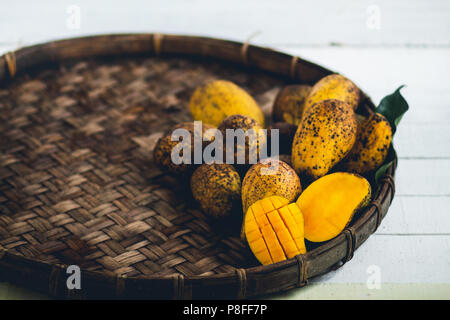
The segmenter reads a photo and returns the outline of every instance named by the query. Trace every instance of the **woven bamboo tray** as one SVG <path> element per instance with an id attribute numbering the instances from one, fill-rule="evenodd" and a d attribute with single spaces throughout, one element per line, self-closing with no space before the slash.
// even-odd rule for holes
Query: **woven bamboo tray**
<path id="1" fill-rule="evenodd" d="M 277 90 L 287 83 L 313 83 L 331 71 L 302 59 L 268 49 L 241 43 L 208 38 L 153 34 L 97 36 L 59 41 L 24 48 L 0 57 L 0 260 L 0 280 L 7 281 L 61 298 L 160 298 L 164 299 L 235 298 L 257 297 L 306 285 L 309 279 L 339 267 L 352 258 L 354 251 L 375 231 L 386 214 L 394 194 L 394 175 L 396 163 L 388 169 L 370 204 L 354 223 L 336 238 L 304 255 L 271 265 L 261 266 L 239 238 L 238 232 L 222 232 L 193 203 L 186 184 L 160 171 L 152 162 L 152 150 L 159 136 L 173 124 L 190 120 L 187 104 L 196 85 L 211 79 L 228 79 L 247 89 L 266 110 Z M 82 290 L 67 290 L 67 265 L 81 266 Z M 375 107 L 365 93 L 358 111 L 363 113 Z"/>

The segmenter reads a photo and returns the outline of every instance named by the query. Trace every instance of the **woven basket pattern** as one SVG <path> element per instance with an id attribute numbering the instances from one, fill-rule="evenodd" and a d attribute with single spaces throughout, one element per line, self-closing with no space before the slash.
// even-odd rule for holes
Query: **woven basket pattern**
<path id="1" fill-rule="evenodd" d="M 282 80 L 262 72 L 245 70 L 232 65 L 201 60 L 150 57 L 145 58 L 97 60 L 91 59 L 57 64 L 53 69 L 45 69 L 34 74 L 21 77 L 0 91 L 0 249 L 7 249 L 11 253 L 51 263 L 76 264 L 84 269 L 129 277 L 143 275 L 205 275 L 228 272 L 258 264 L 251 253 L 239 239 L 238 232 L 222 232 L 198 210 L 191 197 L 187 181 L 166 175 L 153 165 L 152 150 L 158 138 L 173 124 L 191 120 L 188 110 L 189 98 L 195 87 L 206 81 L 219 78 L 233 81 L 250 92 L 267 112 L 279 87 L 284 84 Z"/>

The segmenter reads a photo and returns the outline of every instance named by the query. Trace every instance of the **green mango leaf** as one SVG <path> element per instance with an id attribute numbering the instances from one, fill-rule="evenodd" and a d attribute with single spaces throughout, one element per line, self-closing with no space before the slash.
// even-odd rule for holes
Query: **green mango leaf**
<path id="1" fill-rule="evenodd" d="M 405 86 L 402 85 L 393 93 L 383 98 L 378 106 L 375 110 L 376 113 L 379 113 L 386 117 L 390 124 L 392 128 L 393 137 L 396 131 L 397 127 L 401 120 L 403 116 L 409 108 L 408 104 L 404 98 L 399 91 Z M 378 168 L 375 174 L 375 180 L 378 185 L 380 180 L 384 176 L 389 167 L 393 164 L 394 161 L 397 157 L 395 150 L 392 143 L 389 150 L 388 154 L 384 163 L 380 168 Z"/>
<path id="2" fill-rule="evenodd" d="M 404 98 L 399 91 L 405 86 L 402 85 L 393 93 L 383 98 L 378 106 L 375 110 L 376 113 L 379 113 L 386 117 L 392 127 L 393 135 L 395 134 L 398 125 L 403 116 L 409 108 L 408 104 Z"/>

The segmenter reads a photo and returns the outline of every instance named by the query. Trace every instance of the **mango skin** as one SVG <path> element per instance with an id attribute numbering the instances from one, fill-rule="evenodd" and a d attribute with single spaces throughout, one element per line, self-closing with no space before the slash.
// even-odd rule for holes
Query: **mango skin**
<path id="1" fill-rule="evenodd" d="M 292 146 L 292 164 L 294 169 L 300 176 L 304 175 L 310 179 L 315 180 L 327 174 L 330 169 L 347 156 L 356 141 L 357 131 L 357 121 L 353 109 L 345 103 L 339 100 L 330 99 L 321 101 L 314 105 L 306 112 L 302 122 L 297 129 Z"/>
<path id="2" fill-rule="evenodd" d="M 245 164 L 250 164 L 250 159 L 254 159 L 259 160 L 259 149 L 264 147 L 266 143 L 267 139 L 266 135 L 262 132 L 262 128 L 257 121 L 250 117 L 243 115 L 231 115 L 223 120 L 217 129 L 221 131 L 223 137 L 224 155 L 223 161 L 226 162 L 226 153 L 227 149 L 226 140 L 226 130 L 231 129 L 235 130 L 237 129 L 241 129 L 245 132 L 252 129 L 254 130 L 256 135 L 256 140 L 246 138 L 245 145 L 239 145 L 236 140 L 233 147 L 234 153 L 234 162 L 235 166 L 239 164 L 237 163 L 239 151 L 241 154 L 245 152 Z M 250 152 L 255 152 L 256 154 L 251 155 L 255 158 L 250 158 Z"/>
<path id="3" fill-rule="evenodd" d="M 300 124 L 303 114 L 304 106 L 307 98 L 310 93 L 312 87 L 307 85 L 289 85 L 280 90 L 275 100 L 272 113 L 273 122 L 284 122 L 296 125 Z"/>
<path id="4" fill-rule="evenodd" d="M 227 117 L 235 114 L 239 114 L 248 116 L 254 119 L 263 127 L 265 126 L 265 119 L 262 111 L 254 99 L 244 90 L 232 82 L 224 80 L 216 80 L 203 85 L 199 86 L 194 92 L 190 100 L 190 110 L 194 120 L 198 120 L 216 127 Z"/>
<path id="5" fill-rule="evenodd" d="M 157 142 L 153 151 L 153 156 L 155 164 L 163 170 L 174 174 L 178 174 L 187 175 L 192 173 L 196 166 L 192 163 L 194 160 L 193 154 L 194 154 L 194 122 L 184 122 L 176 125 L 169 129 Z M 188 130 L 191 134 L 191 164 L 174 164 L 171 159 L 171 153 L 173 148 L 182 141 L 172 141 L 171 135 L 174 130 L 181 128 Z M 205 132 L 209 129 L 215 128 L 206 124 L 202 124 L 202 135 L 204 138 Z M 207 143 L 209 142 L 203 142 L 203 148 Z M 199 139 L 203 139 L 200 136 Z"/>
<path id="6" fill-rule="evenodd" d="M 256 201 L 272 195 L 276 195 L 284 197 L 290 202 L 295 201 L 301 193 L 302 189 L 299 177 L 293 169 L 285 162 L 281 160 L 264 159 L 260 162 L 252 166 L 247 172 L 242 183 L 242 202 L 244 213 Z M 270 169 L 270 161 L 277 161 L 278 170 L 274 170 Z M 264 169 L 267 170 L 266 174 L 262 174 Z"/>
<path id="7" fill-rule="evenodd" d="M 263 160 L 277 159 L 282 161 L 289 165 L 292 169 L 291 159 L 291 155 L 289 154 L 278 154 L 280 155 L 275 155 L 271 157 L 266 158 Z"/>
<path id="8" fill-rule="evenodd" d="M 252 166 L 247 172 L 242 183 L 242 203 L 244 216 L 250 206 L 257 201 L 272 195 L 280 196 L 291 202 L 296 201 L 302 190 L 300 180 L 295 171 L 286 163 L 280 160 L 272 160 L 277 162 L 278 170 L 272 170 L 271 167 L 270 159 L 265 159 L 260 162 Z M 265 175 L 262 169 L 268 170 Z M 243 227 L 241 233 L 241 237 L 243 237 Z"/>
<path id="9" fill-rule="evenodd" d="M 343 162 L 343 168 L 347 171 L 364 174 L 376 169 L 382 165 L 386 158 L 392 139 L 392 129 L 388 120 L 383 115 L 375 113 L 359 124 L 357 138 L 354 146 Z"/>
<path id="10" fill-rule="evenodd" d="M 328 99 L 335 99 L 340 100 L 346 103 L 354 110 L 356 110 L 358 106 L 360 98 L 360 91 L 356 85 L 352 81 L 341 75 L 337 74 L 332 74 L 323 78 L 316 83 L 312 88 L 306 100 L 304 108 L 304 113 L 312 106 L 316 103 Z"/>
<path id="11" fill-rule="evenodd" d="M 303 215 L 305 228 L 304 235 L 307 240 L 313 242 L 322 242 L 330 240 L 340 234 L 350 223 L 354 215 L 361 209 L 369 204 L 371 197 L 371 187 L 369 182 L 364 178 L 356 174 L 344 172 L 337 172 L 322 177 L 311 184 L 305 189 L 296 202 Z"/>
<path id="12" fill-rule="evenodd" d="M 203 212 L 213 217 L 218 218 L 229 216 L 238 208 L 240 208 L 241 182 L 239 175 L 232 165 L 226 164 L 214 164 L 203 164 L 196 169 L 192 175 L 190 184 L 192 193 L 194 198 L 200 205 Z"/>

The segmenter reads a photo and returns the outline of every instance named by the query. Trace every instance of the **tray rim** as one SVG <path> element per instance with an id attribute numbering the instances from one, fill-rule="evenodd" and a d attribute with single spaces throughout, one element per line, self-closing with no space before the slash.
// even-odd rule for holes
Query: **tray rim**
<path id="1" fill-rule="evenodd" d="M 397 162 L 397 157 L 387 171 L 371 202 L 361 214 L 360 218 L 349 228 L 333 239 L 319 247 L 304 254 L 275 264 L 237 269 L 233 272 L 210 275 L 185 276 L 178 274 L 171 276 L 139 276 L 135 277 L 111 276 L 103 272 L 82 270 L 82 283 L 92 287 L 89 293 L 88 289 L 76 290 L 69 290 L 65 284 L 67 265 L 49 263 L 15 254 L 0 248 L 0 278 L 60 298 L 160 298 L 164 299 L 229 298 L 242 298 L 255 297 L 305 286 L 311 278 L 316 277 L 344 264 L 352 258 L 354 252 L 377 228 L 386 214 L 396 191 L 394 179 Z M 293 81 L 312 83 L 319 77 L 334 72 L 316 64 L 292 55 L 262 47 L 234 41 L 205 37 L 151 33 L 138 33 L 134 34 L 108 34 L 66 39 L 48 42 L 26 47 L 7 53 L 0 57 L 0 82 L 10 83 L 16 75 L 35 67 L 59 62 L 63 60 L 115 55 L 146 54 L 155 56 L 173 55 L 177 56 L 190 55 L 217 59 L 239 64 L 245 67 L 252 67 L 289 78 Z M 374 110 L 374 104 L 366 94 L 362 91 L 362 104 L 366 110 Z M 161 295 L 151 291 L 156 288 L 161 291 Z M 325 259 L 324 266 L 319 263 Z"/>

